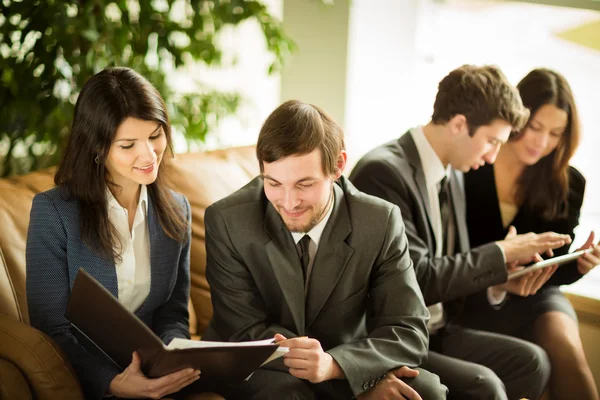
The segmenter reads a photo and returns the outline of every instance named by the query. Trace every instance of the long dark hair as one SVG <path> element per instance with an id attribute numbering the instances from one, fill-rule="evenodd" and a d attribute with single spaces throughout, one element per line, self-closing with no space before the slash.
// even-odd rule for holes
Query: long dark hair
<path id="1" fill-rule="evenodd" d="M 519 180 L 516 195 L 517 202 L 524 205 L 528 210 L 538 213 L 547 220 L 564 217 L 567 212 L 569 181 L 568 172 L 570 160 L 579 144 L 580 136 L 580 124 L 578 112 L 570 86 L 562 75 L 549 69 L 540 68 L 532 71 L 519 82 L 518 87 L 524 105 L 531 111 L 530 118 L 544 105 L 551 104 L 566 112 L 568 116 L 568 123 L 556 149 L 533 165 L 526 167 Z M 509 140 L 518 140 L 524 132 L 523 130 Z"/>
<path id="2" fill-rule="evenodd" d="M 143 77 L 129 68 L 116 67 L 106 69 L 93 76 L 84 86 L 79 95 L 75 108 L 72 127 L 64 154 L 55 176 L 55 184 L 70 196 L 78 199 L 80 207 L 80 231 L 83 241 L 102 256 L 113 261 L 120 259 L 121 243 L 116 228 L 109 222 L 106 190 L 108 184 L 114 189 L 116 185 L 109 180 L 104 161 L 108 154 L 118 128 L 123 121 L 130 117 L 147 121 L 155 121 L 161 124 L 167 140 L 167 148 L 160 164 L 157 179 L 148 186 L 148 193 L 162 228 L 168 236 L 180 242 L 184 240 L 187 227 L 184 211 L 176 203 L 169 189 L 161 177 L 173 153 L 170 125 L 164 102 L 157 90 Z"/>

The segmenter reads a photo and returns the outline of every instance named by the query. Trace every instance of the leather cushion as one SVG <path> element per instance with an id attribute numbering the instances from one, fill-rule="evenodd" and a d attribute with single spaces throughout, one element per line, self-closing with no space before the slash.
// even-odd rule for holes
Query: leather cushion
<path id="1" fill-rule="evenodd" d="M 19 369 L 29 383 L 31 391 L 36 400 L 52 400 L 56 399 L 71 400 L 80 400 L 84 399 L 79 383 L 70 365 L 60 349 L 48 336 L 37 330 L 4 314 L 0 314 L 0 358 L 9 361 Z"/>
<path id="2" fill-rule="evenodd" d="M 0 313 L 9 316 L 18 321 L 25 321 L 21 312 L 17 299 L 17 295 L 6 263 L 1 248 L 0 249 Z"/>
<path id="3" fill-rule="evenodd" d="M 206 258 L 205 245 L 204 212 L 209 205 L 229 195 L 245 185 L 252 179 L 260 173 L 259 165 L 255 155 L 255 147 L 248 146 L 202 153 L 194 153 L 178 154 L 169 171 L 168 180 L 175 190 L 186 196 L 190 203 L 192 212 L 191 280 L 191 298 L 197 319 L 197 327 L 191 326 L 190 331 L 199 335 L 203 334 L 212 316 L 212 307 L 209 287 L 205 276 Z"/>
<path id="4" fill-rule="evenodd" d="M 53 187 L 54 167 L 24 175 L 0 179 L 0 228 L 0 247 L 3 253 L 8 271 L 13 287 L 21 320 L 29 324 L 25 283 L 25 253 L 27 233 L 30 212 L 34 195 L 41 191 L 47 190 Z M 8 298 L 9 303 L 15 300 Z"/>
<path id="5" fill-rule="evenodd" d="M 21 371 L 12 363 L 4 359 L 0 358 L 0 399 L 8 399 L 31 400 L 32 396 L 27 383 Z"/>

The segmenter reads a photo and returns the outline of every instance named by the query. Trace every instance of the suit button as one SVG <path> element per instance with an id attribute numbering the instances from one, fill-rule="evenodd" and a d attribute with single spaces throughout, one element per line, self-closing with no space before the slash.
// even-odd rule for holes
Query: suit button
<path id="1" fill-rule="evenodd" d="M 362 385 L 363 390 L 368 390 L 369 388 L 369 384 L 368 382 L 364 382 L 363 387 Z"/>
<path id="2" fill-rule="evenodd" d="M 375 385 L 375 380 L 371 380 L 369 384 L 370 388 L 374 387 Z"/>

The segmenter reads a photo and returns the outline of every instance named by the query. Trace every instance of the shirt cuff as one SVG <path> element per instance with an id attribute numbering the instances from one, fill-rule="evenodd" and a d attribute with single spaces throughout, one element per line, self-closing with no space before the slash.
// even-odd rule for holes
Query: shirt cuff
<path id="1" fill-rule="evenodd" d="M 504 290 L 499 293 L 495 293 L 492 288 L 493 287 L 488 287 L 487 290 L 487 297 L 489 304 L 493 306 L 497 306 L 501 304 L 505 299 L 508 292 Z"/>

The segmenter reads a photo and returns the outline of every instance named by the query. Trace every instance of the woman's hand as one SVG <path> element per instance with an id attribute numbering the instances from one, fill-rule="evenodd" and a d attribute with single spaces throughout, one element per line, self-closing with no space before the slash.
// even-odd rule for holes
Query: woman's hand
<path id="1" fill-rule="evenodd" d="M 582 250 L 587 249 L 591 247 L 593 248 L 592 252 L 584 254 L 583 256 L 579 258 L 577 264 L 579 272 L 584 275 L 600 264 L 600 242 L 594 245 L 594 240 L 595 236 L 594 231 L 591 231 L 589 236 L 585 244 L 577 250 Z"/>
<path id="2" fill-rule="evenodd" d="M 518 296 L 525 297 L 531 296 L 536 294 L 550 278 L 554 273 L 558 267 L 556 264 L 548 267 L 530 271 L 526 274 L 516 279 L 511 279 L 504 283 L 492 288 L 501 289 Z M 516 272 L 525 268 L 514 263 L 511 265 L 507 265 L 508 273 Z M 542 257 L 536 254 L 534 261 L 538 262 L 543 260 Z"/>
<path id="3" fill-rule="evenodd" d="M 156 379 L 150 379 L 145 376 L 141 370 L 141 360 L 137 352 L 134 351 L 131 364 L 120 374 L 115 377 L 111 382 L 109 388 L 109 393 L 118 397 L 125 398 L 142 398 L 159 399 L 169 394 L 177 392 L 198 379 L 201 371 L 190 368 L 184 369 Z"/>

